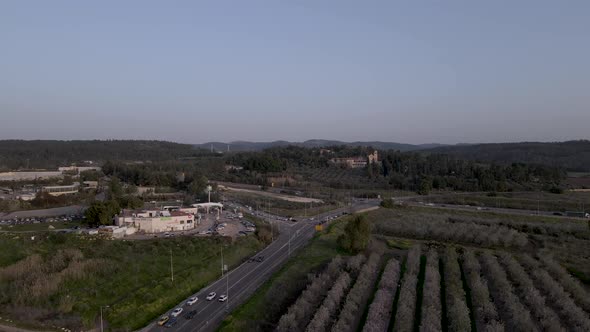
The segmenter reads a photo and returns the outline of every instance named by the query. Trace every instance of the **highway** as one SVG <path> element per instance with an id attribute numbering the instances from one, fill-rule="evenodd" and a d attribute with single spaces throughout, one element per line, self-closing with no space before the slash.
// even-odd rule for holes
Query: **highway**
<path id="1" fill-rule="evenodd" d="M 260 262 L 245 262 L 232 270 L 222 277 L 193 295 L 198 297 L 198 302 L 191 306 L 185 305 L 186 300 L 162 315 L 169 314 L 174 308 L 183 307 L 184 311 L 178 318 L 177 324 L 166 330 L 187 332 L 191 331 L 212 331 L 216 329 L 227 314 L 244 302 L 276 271 L 283 265 L 296 250 L 306 245 L 315 233 L 315 224 L 320 220 L 324 220 L 328 217 L 339 216 L 346 211 L 358 211 L 379 205 L 379 201 L 365 201 L 361 202 L 355 202 L 353 206 L 338 209 L 315 216 L 315 221 L 306 220 L 294 223 L 286 221 L 272 221 L 279 227 L 280 235 L 276 240 L 253 257 L 263 256 L 264 260 Z M 158 331 L 166 328 L 160 326 L 154 321 L 140 331 Z M 192 310 L 197 310 L 197 315 L 189 321 L 183 317 L 185 313 Z M 205 299 L 210 292 L 217 293 L 216 299 L 209 301 Z M 223 294 L 227 294 L 229 298 L 227 302 L 219 302 L 218 297 Z M 220 264 L 210 268 L 220 268 Z"/>

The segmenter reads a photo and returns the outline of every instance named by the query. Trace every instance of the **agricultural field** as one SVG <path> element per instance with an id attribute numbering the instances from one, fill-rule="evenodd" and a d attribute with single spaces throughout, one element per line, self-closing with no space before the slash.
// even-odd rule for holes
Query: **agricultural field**
<path id="1" fill-rule="evenodd" d="M 558 194 L 543 192 L 525 192 L 511 193 L 473 194 L 468 195 L 452 193 L 439 195 L 434 195 L 422 198 L 416 198 L 416 200 L 425 201 L 430 203 L 481 206 L 497 208 L 506 208 L 555 212 L 576 211 L 590 211 L 590 192 L 580 192 L 567 191 Z"/>
<path id="2" fill-rule="evenodd" d="M 375 183 L 368 181 L 366 171 L 363 169 L 349 169 L 332 166 L 331 167 L 311 168 L 302 167 L 293 171 L 305 180 L 318 183 L 325 187 L 328 187 L 336 189 L 366 189 L 383 188 L 384 185 L 387 185 L 387 181 L 383 179 Z"/>
<path id="3" fill-rule="evenodd" d="M 590 275 L 590 230 L 587 223 L 575 220 L 469 213 L 453 214 L 421 208 L 402 207 L 369 212 L 366 217 L 372 221 L 372 240 L 367 250 L 357 255 L 350 255 L 340 250 L 333 239 L 341 233 L 346 220 L 334 224 L 331 229 L 315 238 L 310 246 L 297 255 L 245 304 L 224 321 L 221 331 L 255 330 L 262 331 L 513 331 L 590 331 L 590 292 L 584 278 Z M 324 254 L 321 260 L 302 268 L 312 252 L 316 257 L 321 249 Z M 272 298 L 288 283 L 286 295 L 274 302 Z M 571 241 L 576 244 L 571 247 L 562 244 Z M 288 284 L 296 275 L 297 283 Z"/>
<path id="4" fill-rule="evenodd" d="M 228 238 L 217 237 L 207 238 L 184 237 L 136 241 L 114 240 L 71 234 L 62 234 L 54 232 L 37 233 L 33 241 L 30 233 L 0 233 L 0 316 L 38 328 L 46 329 L 55 326 L 76 330 L 88 329 L 95 326 L 101 306 L 110 306 L 103 312 L 113 330 L 133 330 L 141 327 L 189 295 L 218 278 L 220 271 L 212 266 L 218 266 L 220 258 L 220 247 L 224 247 L 224 260 L 231 265 L 236 265 L 263 247 L 263 243 L 255 236 L 240 237 L 233 242 Z M 171 258 L 174 266 L 174 282 L 171 281 Z"/>

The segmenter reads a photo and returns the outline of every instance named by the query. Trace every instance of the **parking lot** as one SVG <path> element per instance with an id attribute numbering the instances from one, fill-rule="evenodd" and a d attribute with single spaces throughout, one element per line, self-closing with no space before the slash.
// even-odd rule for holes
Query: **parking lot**
<path id="1" fill-rule="evenodd" d="M 231 211 L 224 211 L 220 213 L 213 211 L 208 214 L 204 213 L 195 217 L 196 228 L 183 231 L 173 231 L 161 233 L 147 234 L 138 233 L 126 236 L 125 239 L 136 240 L 156 238 L 161 238 L 181 236 L 213 236 L 211 235 L 228 236 L 234 238 L 255 232 L 255 225 L 246 219 L 240 218 L 238 214 Z"/>

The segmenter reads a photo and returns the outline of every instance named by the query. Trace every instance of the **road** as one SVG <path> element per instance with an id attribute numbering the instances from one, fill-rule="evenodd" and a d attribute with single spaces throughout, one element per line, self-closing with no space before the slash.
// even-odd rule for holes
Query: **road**
<path id="1" fill-rule="evenodd" d="M 306 220 L 295 223 L 282 221 L 273 221 L 279 227 L 280 235 L 276 240 L 253 257 L 263 256 L 264 260 L 260 262 L 246 262 L 230 271 L 223 277 L 193 295 L 199 298 L 198 302 L 192 306 L 185 306 L 183 302 L 176 307 L 183 307 L 184 311 L 178 318 L 178 323 L 168 330 L 185 332 L 194 331 L 212 331 L 216 329 L 227 314 L 244 302 L 276 271 L 285 263 L 293 252 L 307 244 L 314 234 L 317 220 L 324 220 L 328 217 L 341 215 L 346 211 L 358 211 L 378 205 L 379 201 L 364 201 L 362 202 L 355 202 L 353 206 L 338 209 L 315 216 L 315 221 Z M 162 329 L 155 321 L 140 331 L 158 331 Z M 181 316 L 190 310 L 197 310 L 197 315 L 190 321 Z M 206 301 L 206 296 L 211 292 L 217 292 L 217 297 L 212 301 Z M 218 297 L 222 294 L 226 294 L 230 297 L 226 303 L 219 302 Z M 219 265 L 211 268 L 220 268 Z"/>
<path id="2" fill-rule="evenodd" d="M 31 210 L 21 211 L 17 211 L 10 213 L 4 215 L 0 214 L 1 219 L 28 218 L 35 217 L 48 217 L 66 215 L 72 215 L 81 214 L 86 208 L 86 206 L 80 205 L 73 205 L 71 206 L 62 207 L 47 209 Z"/>
<path id="3" fill-rule="evenodd" d="M 517 215 L 540 216 L 558 218 L 575 219 L 586 220 L 586 218 L 581 218 L 562 215 L 554 215 L 554 212 L 548 211 L 543 211 L 507 208 L 483 207 L 463 205 L 447 204 L 441 204 L 418 202 L 412 201 L 405 198 L 397 197 L 393 200 L 399 202 L 403 201 L 406 205 L 439 209 L 448 210 L 456 210 L 482 212 L 489 212 L 505 214 Z"/>

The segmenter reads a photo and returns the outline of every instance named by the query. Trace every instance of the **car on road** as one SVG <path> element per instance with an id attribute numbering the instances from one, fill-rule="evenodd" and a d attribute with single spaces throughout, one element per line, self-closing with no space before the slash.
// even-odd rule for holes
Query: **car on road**
<path id="1" fill-rule="evenodd" d="M 258 256 L 256 259 L 257 262 L 262 262 L 264 260 L 264 256 Z"/>
<path id="2" fill-rule="evenodd" d="M 177 324 L 177 318 L 174 317 L 170 319 L 164 326 L 164 327 L 168 328 L 172 327 Z"/>
<path id="3" fill-rule="evenodd" d="M 183 312 L 183 308 L 179 308 L 181 307 L 174 309 L 172 313 L 171 314 L 172 317 L 177 317 Z"/>
<path id="4" fill-rule="evenodd" d="M 198 301 L 198 297 L 192 297 L 187 300 L 186 305 L 190 306 L 194 304 Z"/>
<path id="5" fill-rule="evenodd" d="M 161 326 L 162 326 L 168 322 L 170 318 L 170 317 L 166 315 L 167 316 L 162 316 L 158 322 L 157 324 Z"/>
<path id="6" fill-rule="evenodd" d="M 221 302 L 225 302 L 228 298 L 228 296 L 224 294 L 220 296 L 218 301 Z"/>
<path id="7" fill-rule="evenodd" d="M 209 301 L 213 300 L 216 296 L 217 294 L 214 292 L 210 292 L 212 293 L 209 293 L 207 297 L 205 298 Z"/>
<path id="8" fill-rule="evenodd" d="M 192 310 L 188 312 L 184 315 L 184 318 L 188 320 L 189 320 L 194 318 L 197 314 L 197 310 Z"/>

